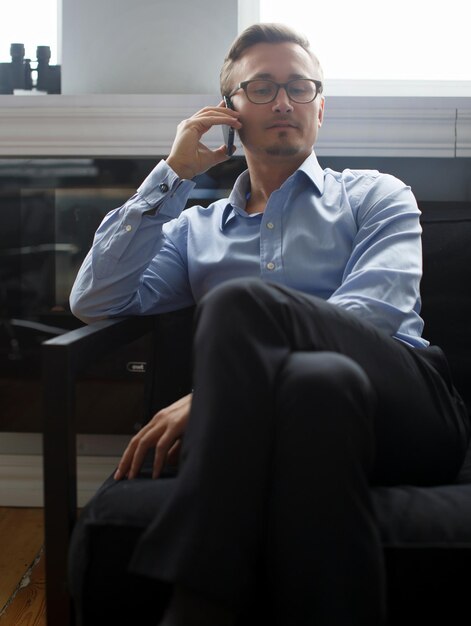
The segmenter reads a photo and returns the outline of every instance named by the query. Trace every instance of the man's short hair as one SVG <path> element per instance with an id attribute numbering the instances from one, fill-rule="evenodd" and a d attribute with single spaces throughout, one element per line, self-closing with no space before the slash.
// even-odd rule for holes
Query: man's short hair
<path id="1" fill-rule="evenodd" d="M 220 83 L 221 95 L 228 96 L 234 87 L 231 82 L 232 73 L 235 62 L 241 58 L 247 49 L 259 43 L 269 43 L 273 44 L 289 42 L 297 44 L 303 48 L 312 58 L 320 73 L 321 81 L 323 77 L 322 69 L 318 59 L 310 49 L 309 40 L 289 27 L 282 24 L 272 23 L 258 23 L 250 26 L 243 31 L 236 39 L 233 43 L 224 61 L 220 75 Z"/>

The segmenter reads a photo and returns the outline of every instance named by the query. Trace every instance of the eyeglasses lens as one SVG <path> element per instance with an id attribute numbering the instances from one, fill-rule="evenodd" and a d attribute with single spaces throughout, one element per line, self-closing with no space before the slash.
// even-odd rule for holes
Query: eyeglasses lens
<path id="1" fill-rule="evenodd" d="M 267 103 L 271 101 L 276 97 L 276 93 L 278 89 L 278 85 L 271 81 L 255 80 L 249 82 L 247 86 L 247 97 L 254 103 Z M 313 100 L 316 95 L 316 87 L 315 83 L 309 80 L 295 80 L 288 82 L 287 87 L 288 97 L 292 100 L 299 103 L 307 103 Z"/>

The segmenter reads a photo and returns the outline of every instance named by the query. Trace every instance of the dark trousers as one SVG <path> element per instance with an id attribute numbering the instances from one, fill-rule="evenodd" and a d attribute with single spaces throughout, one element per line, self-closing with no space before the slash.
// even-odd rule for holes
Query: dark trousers
<path id="1" fill-rule="evenodd" d="M 194 395 L 191 415 L 183 446 L 181 468 L 172 492 L 137 546 L 131 565 L 134 572 L 192 588 L 241 613 L 263 581 L 276 624 L 346 626 L 377 626 L 383 623 L 386 605 L 382 551 L 370 499 L 369 484 L 437 484 L 452 481 L 460 467 L 468 437 L 464 411 L 448 377 L 446 363 L 438 349 L 414 350 L 350 314 L 321 300 L 257 280 L 237 280 L 213 290 L 197 307 L 194 350 Z"/>

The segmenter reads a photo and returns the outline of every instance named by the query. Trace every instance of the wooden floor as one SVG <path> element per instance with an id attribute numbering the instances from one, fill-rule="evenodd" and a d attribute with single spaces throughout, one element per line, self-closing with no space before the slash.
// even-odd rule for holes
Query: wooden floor
<path id="1" fill-rule="evenodd" d="M 0 626 L 46 626 L 45 601 L 44 591 L 45 585 L 43 543 L 44 539 L 43 509 L 38 508 L 26 508 L 0 507 Z"/>

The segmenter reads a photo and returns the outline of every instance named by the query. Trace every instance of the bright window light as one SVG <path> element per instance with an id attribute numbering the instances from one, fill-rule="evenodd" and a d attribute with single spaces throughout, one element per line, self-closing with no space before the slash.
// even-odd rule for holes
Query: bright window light
<path id="1" fill-rule="evenodd" d="M 396 0 L 392 3 L 381 0 L 337 0 L 333 3 L 302 0 L 260 0 L 260 22 L 281 22 L 294 28 L 307 36 L 324 69 L 327 80 L 378 80 L 471 81 L 469 35 L 471 10 L 463 0 Z"/>
<path id="2" fill-rule="evenodd" d="M 10 49 L 11 43 L 23 43 L 25 47 L 25 58 L 36 61 L 36 48 L 41 45 L 50 46 L 51 50 L 50 64 L 54 65 L 58 63 L 58 0 L 23 0 L 16 2 L 10 1 L 2 3 L 2 13 L 0 23 L 0 62 L 11 62 Z"/>

